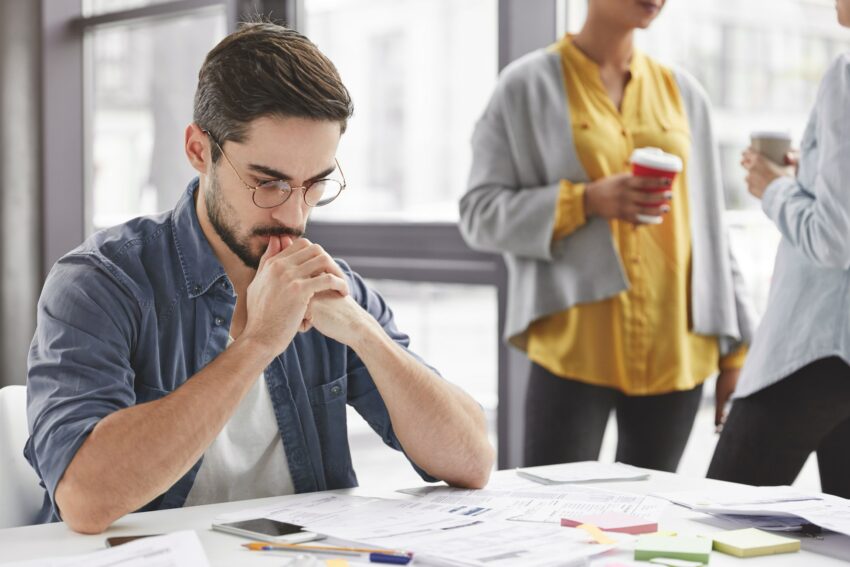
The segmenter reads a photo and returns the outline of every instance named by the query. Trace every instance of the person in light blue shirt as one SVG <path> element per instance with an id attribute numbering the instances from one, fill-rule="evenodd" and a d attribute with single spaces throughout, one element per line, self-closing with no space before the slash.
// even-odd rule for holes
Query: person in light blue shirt
<path id="1" fill-rule="evenodd" d="M 303 236 L 311 207 L 331 204 L 347 186 L 335 152 L 352 110 L 351 100 L 332 63 L 301 34 L 269 23 L 254 23 L 225 38 L 208 55 L 200 71 L 192 123 L 185 130 L 185 155 L 198 173 L 173 210 L 99 232 L 57 262 L 47 279 L 38 305 L 37 328 L 29 355 L 28 414 L 30 433 L 24 452 L 46 488 L 42 521 L 63 520 L 75 531 L 96 534 L 129 512 L 348 487 L 357 485 L 347 440 L 346 403 L 354 407 L 389 446 L 403 451 L 423 478 L 468 487 L 484 487 L 494 460 L 483 413 L 474 401 L 407 350 L 408 338 L 396 328 L 389 306 L 355 272 Z"/>
<path id="2" fill-rule="evenodd" d="M 736 399 L 720 438 L 707 475 L 712 478 L 756 485 L 791 485 L 811 452 L 816 450 L 823 491 L 850 499 L 850 303 L 850 54 L 842 54 L 834 61 L 823 79 L 802 141 L 796 176 L 750 149 L 742 155 L 750 193 L 761 199 L 763 210 L 783 235 L 776 259 L 767 309 L 752 345 L 737 387 Z M 850 0 L 837 0 L 838 23 L 850 28 Z"/>

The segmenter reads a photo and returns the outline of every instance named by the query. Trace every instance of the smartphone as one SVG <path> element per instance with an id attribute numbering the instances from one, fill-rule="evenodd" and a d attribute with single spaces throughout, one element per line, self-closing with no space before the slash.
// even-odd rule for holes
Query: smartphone
<path id="1" fill-rule="evenodd" d="M 299 543 L 321 539 L 320 535 L 313 532 L 305 531 L 302 526 L 264 518 L 258 518 L 230 523 L 212 523 L 212 529 L 262 541 L 277 543 Z"/>
<path id="2" fill-rule="evenodd" d="M 163 534 L 150 534 L 146 535 L 120 536 L 110 537 L 106 539 L 106 547 L 115 547 L 138 539 L 150 537 L 154 537 Z"/>

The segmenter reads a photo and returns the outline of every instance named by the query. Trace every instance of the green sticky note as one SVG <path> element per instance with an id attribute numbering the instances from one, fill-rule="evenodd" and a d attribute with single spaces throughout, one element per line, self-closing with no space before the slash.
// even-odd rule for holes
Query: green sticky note
<path id="1" fill-rule="evenodd" d="M 678 559 L 700 562 L 704 564 L 708 563 L 710 553 L 712 549 L 712 540 L 707 538 L 688 536 L 677 536 L 673 537 L 661 535 L 650 534 L 639 537 L 635 549 L 634 560 L 645 561 L 658 557 Z"/>
<path id="2" fill-rule="evenodd" d="M 800 550 L 800 540 L 780 536 L 753 528 L 748 528 L 723 532 L 712 535 L 715 550 L 738 557 L 749 557 L 782 553 L 796 552 Z"/>

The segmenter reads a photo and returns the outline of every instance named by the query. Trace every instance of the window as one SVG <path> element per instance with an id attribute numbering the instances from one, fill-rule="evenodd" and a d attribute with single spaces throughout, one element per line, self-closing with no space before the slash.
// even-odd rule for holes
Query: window
<path id="1" fill-rule="evenodd" d="M 494 88 L 498 71 L 497 0 L 305 0 L 305 19 L 299 27 L 336 65 L 354 100 L 355 116 L 341 142 L 339 155 L 352 189 L 343 206 L 314 211 L 315 219 L 399 220 L 456 221 L 458 199 L 465 190 L 471 156 L 470 135 Z"/>
<path id="2" fill-rule="evenodd" d="M 393 310 L 397 327 L 411 337 L 411 349 L 439 371 L 446 379 L 462 388 L 483 406 L 488 421 L 491 441 L 496 447 L 497 376 L 498 331 L 496 290 L 492 286 L 422 283 L 417 283 L 389 280 L 368 280 L 369 285 L 381 293 Z M 402 455 L 387 450 L 365 421 L 349 406 L 348 417 L 349 435 L 355 469 L 362 486 L 417 484 L 419 478 Z"/>
<path id="3" fill-rule="evenodd" d="M 88 33 L 85 63 L 90 77 L 88 96 L 90 113 L 85 117 L 91 133 L 87 188 L 88 232 L 126 221 L 130 218 L 171 208 L 188 183 L 196 174 L 189 165 L 183 150 L 183 131 L 192 119 L 193 100 L 199 69 L 207 52 L 224 36 L 226 25 L 223 7 L 213 7 L 169 18 L 132 21 L 95 28 Z"/>
<path id="4" fill-rule="evenodd" d="M 83 14 L 86 16 L 92 16 L 132 9 L 139 8 L 167 1 L 168 0 L 83 0 Z"/>

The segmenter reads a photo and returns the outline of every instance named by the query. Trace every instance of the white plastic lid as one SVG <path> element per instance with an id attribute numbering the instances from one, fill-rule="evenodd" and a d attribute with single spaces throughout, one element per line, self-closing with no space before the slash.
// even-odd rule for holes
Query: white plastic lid
<path id="1" fill-rule="evenodd" d="M 763 138 L 772 139 L 791 140 L 791 135 L 789 131 L 785 130 L 759 130 L 757 131 L 753 131 L 750 135 L 752 139 L 758 139 Z"/>
<path id="2" fill-rule="evenodd" d="M 658 148 L 650 147 L 640 148 L 634 150 L 631 156 L 631 163 L 663 171 L 681 172 L 683 167 L 682 160 L 676 155 L 667 153 Z"/>

